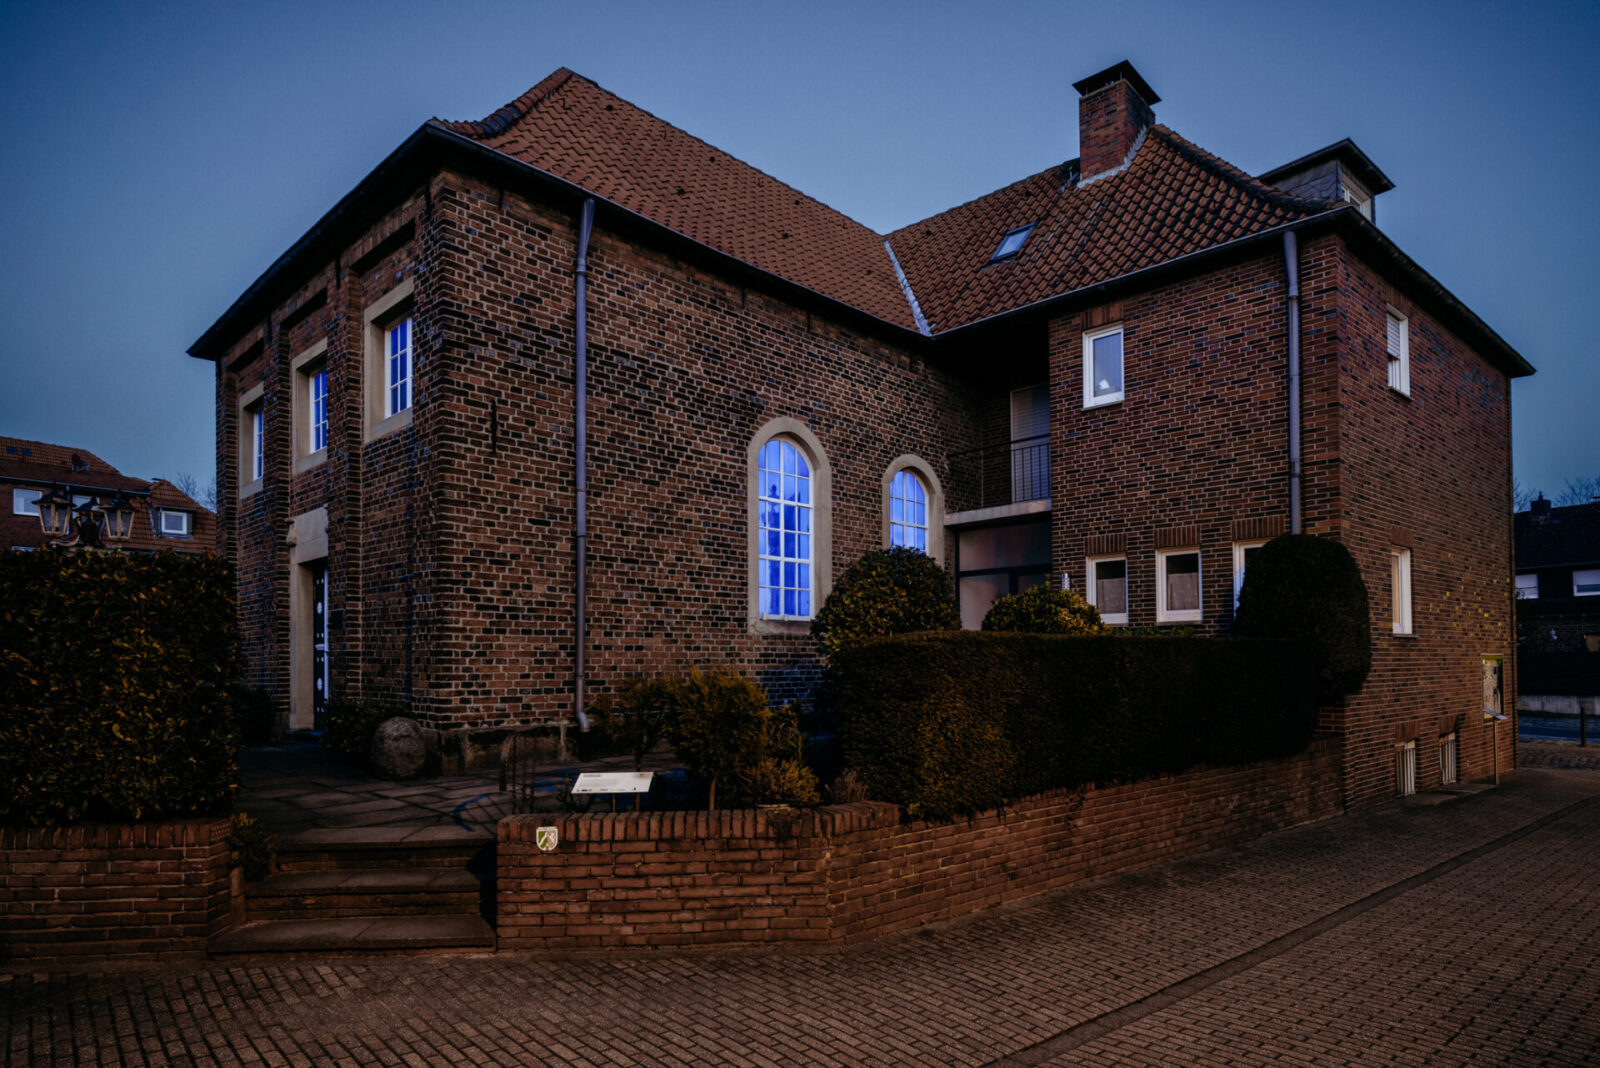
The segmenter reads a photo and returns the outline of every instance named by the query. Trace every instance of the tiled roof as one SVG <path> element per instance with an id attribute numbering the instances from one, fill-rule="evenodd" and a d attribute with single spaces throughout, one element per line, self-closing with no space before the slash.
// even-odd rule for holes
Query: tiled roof
<path id="1" fill-rule="evenodd" d="M 486 119 L 476 122 L 435 121 L 744 262 L 897 325 L 916 328 L 881 235 L 774 178 L 625 101 L 564 67 Z"/>
<path id="2" fill-rule="evenodd" d="M 936 333 L 1224 243 L 1329 209 L 1332 203 L 1292 197 L 1263 184 L 1160 125 L 1151 126 L 1130 165 L 1124 171 L 1080 187 L 1075 159 L 890 234 L 890 241 L 932 330 Z M 990 263 L 1004 232 L 1029 223 L 1036 225 L 1020 252 L 1006 260 Z"/>
<path id="3" fill-rule="evenodd" d="M 1158 125 L 1151 128 L 1127 170 L 1078 189 L 1076 160 L 1068 162 L 888 235 L 933 334 L 1329 209 L 1332 203 L 1299 199 L 1273 189 Z M 435 122 L 555 175 L 715 249 L 902 327 L 917 326 L 881 235 L 563 68 L 481 122 Z M 1003 232 L 1031 222 L 1037 225 L 1020 253 L 999 264 L 989 262 Z"/>
<path id="4" fill-rule="evenodd" d="M 1600 561 L 1600 502 L 1552 508 L 1542 512 L 1524 511 L 1515 514 L 1515 546 L 1516 566 L 1521 569 L 1567 565 L 1585 565 Z"/>

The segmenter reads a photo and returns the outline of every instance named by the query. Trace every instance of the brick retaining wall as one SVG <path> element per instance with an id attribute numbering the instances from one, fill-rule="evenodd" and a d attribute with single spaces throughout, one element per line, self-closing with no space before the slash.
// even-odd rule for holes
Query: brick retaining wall
<path id="1" fill-rule="evenodd" d="M 91 958 L 169 958 L 204 954 L 208 936 L 225 928 L 230 921 L 230 821 L 219 819 L 150 824 L 101 824 L 29 829 L 0 828 L 0 965 Z"/>
<path id="2" fill-rule="evenodd" d="M 1043 793 L 1000 811 L 951 822 L 901 822 L 897 805 L 865 803 L 798 812 L 756 811 L 513 816 L 498 826 L 498 945 L 501 950 L 546 950 L 630 946 L 654 947 L 748 943 L 851 943 L 953 917 L 1335 814 L 1342 804 L 1337 742 L 1319 739 L 1306 754 L 1285 761 L 1197 771 L 1120 786 Z M 542 853 L 533 842 L 538 826 L 557 826 L 561 842 L 554 852 Z"/>

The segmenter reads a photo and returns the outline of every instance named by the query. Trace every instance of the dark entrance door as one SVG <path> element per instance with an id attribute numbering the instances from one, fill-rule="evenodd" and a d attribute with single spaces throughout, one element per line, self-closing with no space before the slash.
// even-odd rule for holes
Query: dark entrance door
<path id="1" fill-rule="evenodd" d="M 319 731 L 325 729 L 326 711 L 329 693 L 329 665 L 327 568 L 325 561 L 311 565 L 313 589 L 312 639 L 313 699 L 313 728 Z"/>

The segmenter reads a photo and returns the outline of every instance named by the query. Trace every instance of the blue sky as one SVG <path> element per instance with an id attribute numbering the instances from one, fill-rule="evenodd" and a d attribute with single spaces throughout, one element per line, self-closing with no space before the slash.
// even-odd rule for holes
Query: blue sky
<path id="1" fill-rule="evenodd" d="M 143 478 L 193 473 L 204 487 L 214 473 L 212 367 L 183 353 L 262 270 L 427 117 L 480 118 L 563 65 L 881 231 L 890 230 L 1077 155 L 1075 80 L 1128 57 L 1162 97 L 1157 119 L 1248 171 L 1257 172 L 1349 136 L 1397 183 L 1378 203 L 1383 229 L 1540 369 L 1514 386 L 1515 464 L 1522 484 L 1556 494 L 1566 479 L 1600 474 L 1600 360 L 1586 315 L 1600 290 L 1600 216 L 1584 199 L 1599 168 L 1600 3 L 1191 4 L 1187 3 L 420 3 L 0 3 L 0 434 L 82 445 Z"/>

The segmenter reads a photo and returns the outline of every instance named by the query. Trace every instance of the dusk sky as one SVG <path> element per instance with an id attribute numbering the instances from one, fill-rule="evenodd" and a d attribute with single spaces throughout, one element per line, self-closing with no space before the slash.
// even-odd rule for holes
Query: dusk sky
<path id="1" fill-rule="evenodd" d="M 1600 3 L 1237 3 L 1219 9 L 1185 3 L 909 4 L 336 3 L 307 3 L 0 3 L 0 434 L 84 446 L 137 477 L 193 475 L 203 489 L 214 477 L 213 368 L 184 351 L 272 261 L 426 118 L 480 119 L 562 65 L 884 233 L 1077 155 L 1077 79 L 1127 57 L 1161 96 L 1157 121 L 1254 174 L 1348 136 L 1397 184 L 1377 202 L 1381 228 L 1539 369 L 1513 386 L 1515 468 L 1522 486 L 1556 496 L 1567 479 L 1600 475 L 1600 356 L 1587 316 L 1600 292 L 1600 215 L 1588 202 L 1600 164 Z"/>

